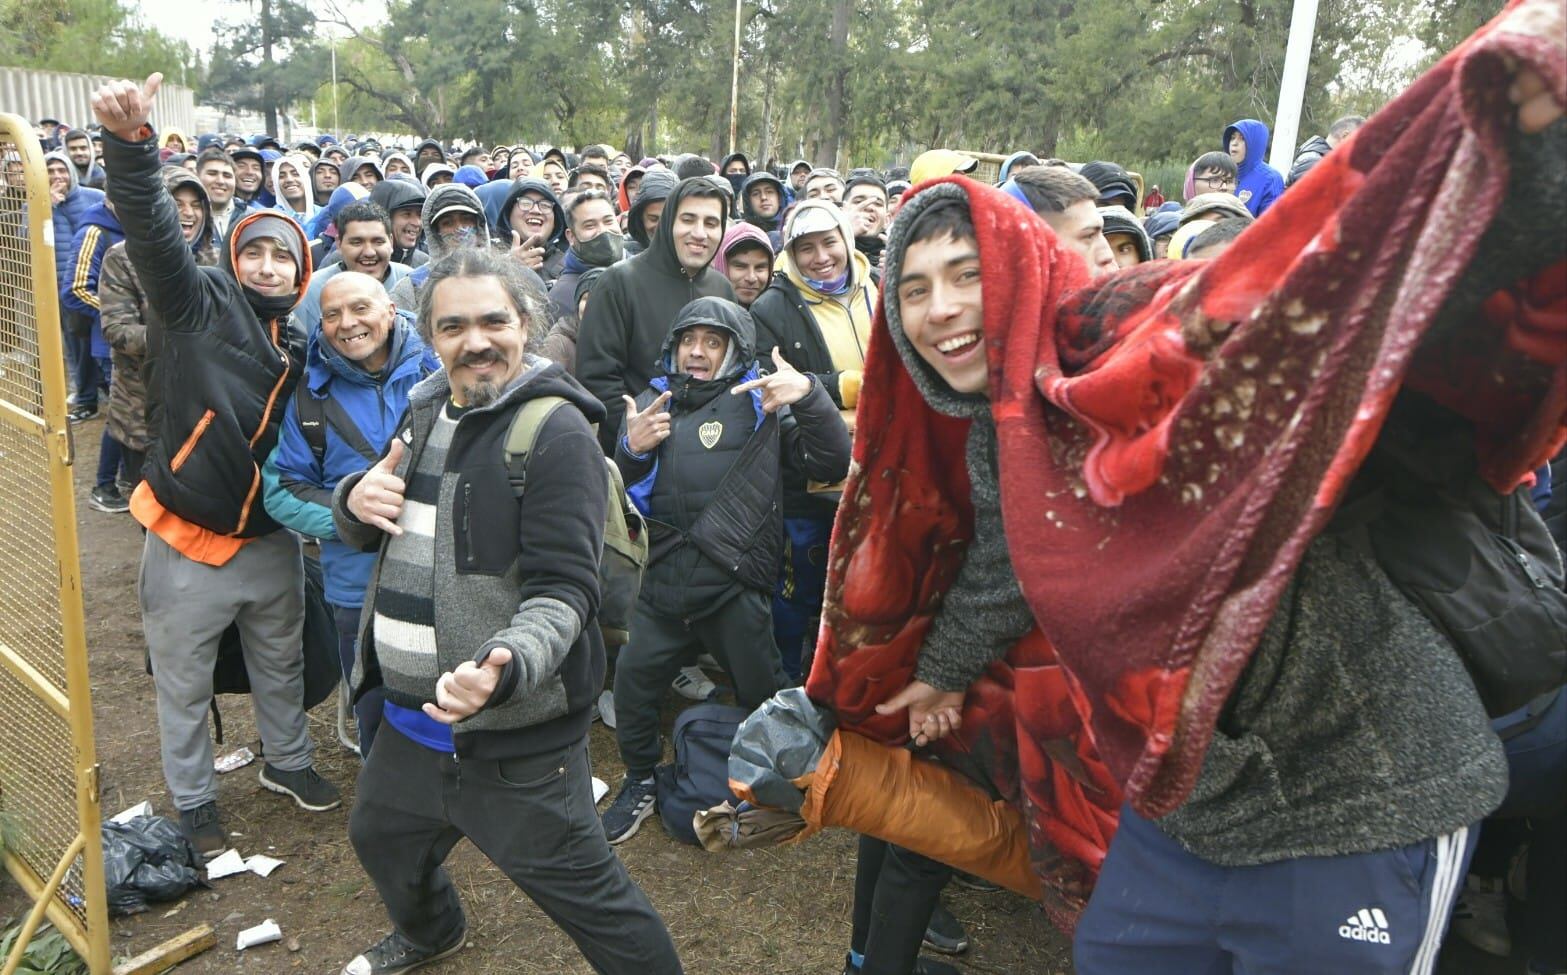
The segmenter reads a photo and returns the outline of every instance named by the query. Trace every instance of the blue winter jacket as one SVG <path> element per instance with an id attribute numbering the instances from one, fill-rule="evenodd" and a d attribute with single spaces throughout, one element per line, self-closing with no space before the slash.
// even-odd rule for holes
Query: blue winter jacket
<path id="1" fill-rule="evenodd" d="M 60 298 L 65 307 L 91 319 L 91 356 L 100 359 L 110 358 L 111 350 L 102 333 L 99 311 L 98 285 L 102 261 L 110 247 L 124 239 L 124 233 L 118 220 L 106 204 L 100 203 L 85 214 L 66 250 L 68 256 L 65 276 L 60 279 Z"/>
<path id="2" fill-rule="evenodd" d="M 58 286 L 63 289 L 69 279 L 67 274 L 73 253 L 69 246 L 88 213 L 104 201 L 106 195 L 101 191 L 79 185 L 76 168 L 64 152 L 53 152 L 46 155 L 46 160 L 56 159 L 64 162 L 68 171 L 71 188 L 61 203 L 52 207 L 54 250 Z"/>
<path id="3" fill-rule="evenodd" d="M 377 553 L 357 551 L 338 540 L 332 521 L 332 491 L 345 476 L 368 469 L 376 461 L 355 450 L 330 420 L 335 410 L 327 408 L 324 457 L 319 464 L 301 429 L 296 400 L 292 395 L 285 409 L 277 446 L 263 466 L 264 503 L 268 513 L 279 523 L 298 532 L 321 539 L 321 557 L 327 601 L 337 607 L 360 608 Z M 375 456 L 383 454 L 408 406 L 408 393 L 419 380 L 439 368 L 439 361 L 411 326 L 400 320 L 394 325 L 391 357 L 381 381 L 337 354 L 318 332 L 310 338 L 301 393 L 322 401 L 331 397 L 351 421 Z"/>
<path id="4" fill-rule="evenodd" d="M 1219 151 L 1227 152 L 1231 134 L 1239 130 L 1246 143 L 1246 156 L 1238 165 L 1238 179 L 1236 194 L 1254 216 L 1261 216 L 1284 191 L 1284 176 L 1265 162 L 1270 137 L 1269 128 L 1257 119 L 1242 119 L 1225 128 Z"/>

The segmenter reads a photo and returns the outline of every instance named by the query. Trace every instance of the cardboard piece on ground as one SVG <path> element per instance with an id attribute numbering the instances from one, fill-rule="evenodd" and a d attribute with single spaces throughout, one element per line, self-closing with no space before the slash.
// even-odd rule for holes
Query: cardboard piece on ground
<path id="1" fill-rule="evenodd" d="M 236 949 L 241 950 L 267 943 L 282 940 L 282 934 L 280 928 L 273 919 L 269 918 L 260 924 L 239 932 L 236 941 Z"/>
<path id="2" fill-rule="evenodd" d="M 215 946 L 216 941 L 213 929 L 208 924 L 201 924 L 155 947 L 120 964 L 113 969 L 113 975 L 155 975 Z"/>
<path id="3" fill-rule="evenodd" d="M 214 880 L 244 872 L 248 869 L 244 860 L 236 849 L 232 848 L 207 863 L 208 880 Z"/>

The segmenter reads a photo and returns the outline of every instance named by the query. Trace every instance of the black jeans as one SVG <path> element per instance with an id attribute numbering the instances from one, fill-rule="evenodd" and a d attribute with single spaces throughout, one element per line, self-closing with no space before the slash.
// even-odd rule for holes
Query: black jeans
<path id="1" fill-rule="evenodd" d="M 382 722 L 384 695 L 384 689 L 378 686 L 365 692 L 353 705 L 361 756 L 367 758 L 378 730 Z M 335 623 L 338 631 L 340 663 L 345 684 L 350 681 L 355 660 L 361 610 L 356 608 L 334 606 L 332 608 Z"/>
<path id="2" fill-rule="evenodd" d="M 466 837 L 572 938 L 594 971 L 603 975 L 678 975 L 683 971 L 664 922 L 608 844 L 594 806 L 586 738 L 554 753 L 503 760 L 459 759 L 427 749 L 387 725 L 360 774 L 349 826 L 355 852 L 377 889 L 398 932 L 415 946 L 428 950 L 448 946 L 466 927 L 457 893 L 442 864 L 460 838 Z"/>
<path id="3" fill-rule="evenodd" d="M 910 975 L 913 971 L 924 935 L 943 889 L 953 873 L 952 867 L 902 848 L 862 834 L 859 842 L 851 939 L 852 950 L 865 956 L 860 975 Z"/>
<path id="4" fill-rule="evenodd" d="M 623 760 L 632 778 L 648 778 L 662 756 L 658 708 L 679 670 L 695 653 L 711 652 L 732 680 L 739 705 L 753 710 L 789 684 L 773 637 L 771 594 L 747 588 L 728 600 L 715 612 L 691 623 L 660 613 L 645 601 L 639 603 L 630 630 L 630 642 L 620 650 L 615 669 L 614 694 L 617 740 Z"/>

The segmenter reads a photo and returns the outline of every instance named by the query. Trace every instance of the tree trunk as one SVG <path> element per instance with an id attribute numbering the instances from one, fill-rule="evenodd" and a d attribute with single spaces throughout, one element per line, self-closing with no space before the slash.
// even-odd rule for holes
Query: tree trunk
<path id="1" fill-rule="evenodd" d="M 764 96 L 761 129 L 761 139 L 759 151 L 761 158 L 757 163 L 758 166 L 770 165 L 774 161 L 772 141 L 772 104 L 774 73 L 774 62 L 770 49 L 766 63 L 764 79 Z"/>
<path id="2" fill-rule="evenodd" d="M 848 71 L 848 59 L 847 44 L 851 6 L 849 0 L 834 0 L 834 5 L 830 39 L 832 58 L 832 70 L 828 87 L 828 123 L 819 158 L 834 168 L 841 168 L 838 156 L 845 139 L 846 110 L 846 79 Z"/>

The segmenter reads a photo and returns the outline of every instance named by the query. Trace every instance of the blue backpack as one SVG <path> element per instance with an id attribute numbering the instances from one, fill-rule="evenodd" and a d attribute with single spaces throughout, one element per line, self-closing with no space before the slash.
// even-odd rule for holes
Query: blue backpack
<path id="1" fill-rule="evenodd" d="M 700 845 L 693 828 L 694 814 L 725 802 L 738 803 L 729 786 L 728 761 L 731 747 L 739 726 L 750 714 L 746 708 L 705 702 L 688 708 L 677 716 L 672 733 L 675 749 L 675 762 L 657 767 L 655 774 L 658 809 L 665 828 L 676 840 L 693 845 Z"/>

